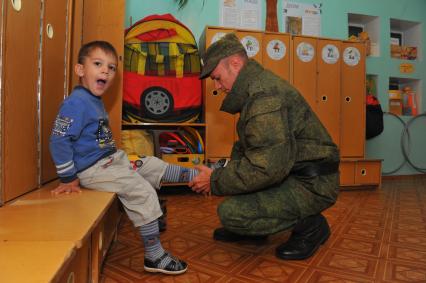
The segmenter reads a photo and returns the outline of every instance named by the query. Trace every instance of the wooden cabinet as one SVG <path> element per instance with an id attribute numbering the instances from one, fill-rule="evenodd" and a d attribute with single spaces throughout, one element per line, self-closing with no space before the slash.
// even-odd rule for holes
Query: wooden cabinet
<path id="1" fill-rule="evenodd" d="M 305 98 L 313 110 L 318 116 L 329 132 L 334 142 L 338 145 L 340 144 L 340 90 L 341 72 L 340 68 L 341 56 L 341 41 L 336 40 L 298 36 L 294 36 L 292 41 L 293 47 L 292 53 L 293 55 L 293 72 L 292 74 L 293 84 Z"/>
<path id="2" fill-rule="evenodd" d="M 246 49 L 248 56 L 274 72 L 282 78 L 289 80 L 290 74 L 290 64 L 289 47 L 290 37 L 288 34 L 278 33 L 228 29 L 219 27 L 206 27 L 204 34 L 204 44 L 206 49 L 213 43 L 226 33 L 235 32 L 238 37 Z M 206 138 L 206 160 L 216 160 L 222 158 L 229 158 L 233 144 L 238 138 L 236 130 L 237 115 L 233 115 L 220 111 L 220 107 L 226 94 L 215 89 L 214 82 L 208 78 L 203 81 L 203 88 L 205 108 Z"/>
<path id="3" fill-rule="evenodd" d="M 204 34 L 204 41 L 206 48 L 223 35 L 234 31 L 246 46 L 249 39 L 253 42 L 248 45 L 252 48 L 248 53 L 265 67 L 287 80 L 298 89 L 329 132 L 334 142 L 339 146 L 342 160 L 341 167 L 341 186 L 380 185 L 381 175 L 381 160 L 365 160 L 365 48 L 362 43 L 350 42 L 333 39 L 311 37 L 307 36 L 291 36 L 287 34 L 236 30 L 213 27 L 207 27 Z M 206 79 L 203 83 L 206 119 L 206 154 L 209 161 L 230 156 L 232 146 L 237 137 L 235 131 L 236 116 L 230 115 L 219 110 L 225 95 L 216 90 L 212 80 Z M 285 54 L 273 56 L 271 49 L 276 46 L 285 49 Z M 258 45 L 260 49 L 256 53 Z"/>
<path id="4" fill-rule="evenodd" d="M 377 160 L 369 159 L 371 160 L 360 159 L 356 159 L 352 160 L 348 159 L 343 159 L 340 164 L 340 182 L 342 186 L 349 186 L 353 187 L 360 186 L 380 186 L 381 182 L 381 160 Z"/>

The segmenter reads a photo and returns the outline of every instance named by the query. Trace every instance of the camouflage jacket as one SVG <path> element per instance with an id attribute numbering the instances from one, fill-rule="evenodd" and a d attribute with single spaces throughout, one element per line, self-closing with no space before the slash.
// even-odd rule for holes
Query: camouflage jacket
<path id="1" fill-rule="evenodd" d="M 278 185 L 286 178 L 295 164 L 302 162 L 319 160 L 332 161 L 339 161 L 339 151 L 326 130 L 305 100 L 294 87 L 287 82 L 272 73 L 253 60 L 249 60 L 240 72 L 230 92 L 224 99 L 221 110 L 234 114 L 240 113 L 237 129 L 239 140 L 234 144 L 230 161 L 225 168 L 216 169 L 212 174 L 211 181 L 211 192 L 216 195 L 230 195 L 254 192 Z"/>

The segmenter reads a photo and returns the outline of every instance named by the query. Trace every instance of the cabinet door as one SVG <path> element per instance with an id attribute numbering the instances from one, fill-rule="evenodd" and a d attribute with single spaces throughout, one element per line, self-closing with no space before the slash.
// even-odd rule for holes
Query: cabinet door
<path id="1" fill-rule="evenodd" d="M 261 64 L 262 64 L 262 36 L 263 38 L 262 33 L 258 32 L 240 31 L 239 30 L 236 34 L 245 48 L 247 53 L 248 57 L 255 60 Z"/>
<path id="2" fill-rule="evenodd" d="M 41 1 L 24 1 L 19 11 L 15 10 L 13 6 L 14 1 L 2 1 L 4 10 L 0 21 L 4 26 L 1 34 L 3 47 L 2 62 L 2 103 L 1 107 L 2 121 L 1 125 L 2 157 L 1 163 L 2 170 L 0 203 L 10 200 L 31 190 L 38 186 L 38 117 L 37 110 L 38 92 L 37 88 L 39 71 L 38 67 L 39 63 Z"/>
<path id="3" fill-rule="evenodd" d="M 381 176 L 381 161 L 358 161 L 356 166 L 355 177 L 355 183 L 359 185 L 375 185 L 380 184 Z"/>
<path id="4" fill-rule="evenodd" d="M 342 65 L 341 112 L 341 124 L 340 151 L 342 157 L 363 157 L 365 144 L 365 94 L 365 48 L 362 43 L 342 42 Z"/>
<path id="5" fill-rule="evenodd" d="M 314 111 L 316 112 L 316 94 L 317 88 L 316 84 L 317 76 L 316 49 L 316 39 L 307 37 L 298 36 L 294 36 L 292 42 L 292 59 L 293 65 L 292 69 L 293 73 L 293 84 L 299 91 Z"/>
<path id="6" fill-rule="evenodd" d="M 289 68 L 290 65 L 289 54 L 290 49 L 289 48 L 290 37 L 288 34 L 270 33 L 264 33 L 262 43 L 263 43 L 262 52 L 262 57 L 263 65 L 265 68 L 270 70 L 285 80 L 290 81 Z"/>
<path id="7" fill-rule="evenodd" d="M 67 24 L 67 11 L 68 0 L 56 0 L 54 1 L 45 1 L 42 34 L 42 46 L 41 101 L 41 183 L 45 183 L 56 178 L 56 169 L 50 157 L 49 144 L 49 139 L 53 123 L 61 103 L 68 90 L 66 84 L 68 75 L 67 60 L 68 53 L 67 46 L 67 37 L 68 33 Z"/>
<path id="8" fill-rule="evenodd" d="M 345 162 L 341 161 L 339 166 L 340 176 L 340 185 L 343 186 L 351 186 L 355 185 L 355 168 L 356 162 Z"/>
<path id="9" fill-rule="evenodd" d="M 323 125 L 326 127 L 334 142 L 339 146 L 340 138 L 340 55 L 341 41 L 322 39 L 318 39 L 317 46 L 317 75 L 316 112 Z"/>
<path id="10" fill-rule="evenodd" d="M 104 93 L 103 99 L 106 108 L 109 114 L 110 122 L 110 126 L 117 144 L 120 145 L 121 122 L 122 112 L 122 82 L 123 64 L 124 42 L 124 26 L 125 4 L 125 0 L 104 0 L 100 1 L 84 1 L 83 26 L 83 44 L 93 40 L 105 40 L 111 43 L 115 48 L 119 56 L 118 69 L 114 83 L 105 95 Z"/>
<path id="11" fill-rule="evenodd" d="M 226 157 L 230 157 L 231 150 L 235 139 L 235 116 L 221 111 L 219 109 L 226 94 L 215 89 L 214 83 L 210 78 L 206 78 L 203 82 L 204 94 L 204 99 L 206 130 L 206 141 L 205 150 L 207 159 L 213 159 Z M 233 30 L 210 28 L 206 28 L 206 49 L 208 47 L 226 33 L 233 32 Z"/>

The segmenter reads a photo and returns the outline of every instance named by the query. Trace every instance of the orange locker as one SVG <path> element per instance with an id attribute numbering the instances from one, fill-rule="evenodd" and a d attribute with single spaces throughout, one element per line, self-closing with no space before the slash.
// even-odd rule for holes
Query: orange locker
<path id="1" fill-rule="evenodd" d="M 274 33 L 267 32 L 263 34 L 263 38 L 262 40 L 263 44 L 262 51 L 262 62 L 264 67 L 270 70 L 285 80 L 290 81 L 290 58 L 289 54 L 290 40 L 290 34 Z"/>
<path id="2" fill-rule="evenodd" d="M 235 116 L 221 111 L 219 109 L 226 94 L 216 90 L 213 81 L 208 78 L 203 81 L 204 104 L 205 110 L 206 134 L 205 148 L 207 159 L 216 159 L 230 156 L 231 151 L 235 138 Z M 206 49 L 223 35 L 230 32 L 234 32 L 235 30 L 218 28 L 206 28 L 205 33 L 205 41 Z"/>
<path id="3" fill-rule="evenodd" d="M 64 83 L 64 73 L 67 68 L 66 53 L 63 49 L 67 48 L 67 10 L 68 0 L 58 0 L 56 1 L 49 1 L 45 3 L 42 38 L 43 44 L 41 82 L 41 176 L 41 183 L 46 183 L 56 178 L 56 168 L 51 160 L 49 148 L 49 139 L 53 123 L 60 105 L 68 91 L 68 87 Z M 69 77 L 69 72 L 65 75 Z"/>
<path id="4" fill-rule="evenodd" d="M 38 125 L 37 94 L 40 36 L 40 26 L 41 10 L 39 1 L 26 1 L 24 6 L 19 5 L 13 1 L 2 1 L 4 10 L 0 19 L 3 30 L 1 36 L 2 48 L 3 52 L 2 57 L 2 103 L 1 107 L 2 117 L 2 136 L 1 170 L 2 174 L 1 183 L 0 205 L 5 202 L 36 188 L 38 184 Z"/>
<path id="5" fill-rule="evenodd" d="M 261 32 L 243 31 L 237 31 L 236 34 L 245 48 L 247 53 L 248 57 L 255 60 L 259 63 L 262 64 L 262 46 L 263 48 L 262 41 L 263 35 Z"/>
<path id="6" fill-rule="evenodd" d="M 300 36 L 294 36 L 292 39 L 292 83 L 295 88 L 299 90 L 299 91 L 314 111 L 316 112 L 317 67 L 316 50 L 316 46 L 317 42 L 316 38 Z"/>
<path id="7" fill-rule="evenodd" d="M 317 82 L 316 105 L 316 112 L 322 122 L 329 132 L 334 142 L 339 146 L 340 140 L 340 96 L 341 74 L 340 66 L 341 58 L 340 53 L 341 45 L 341 41 L 325 39 L 318 39 L 317 44 Z"/>
<path id="8" fill-rule="evenodd" d="M 342 62 L 341 107 L 341 126 L 340 147 L 341 157 L 363 157 L 365 150 L 365 63 L 365 47 L 363 43 L 349 42 L 342 42 Z"/>
<path id="9" fill-rule="evenodd" d="M 293 59 L 292 74 L 293 85 L 297 88 L 307 101 L 329 132 L 334 142 L 339 146 L 340 140 L 340 53 L 341 41 L 301 36 L 294 36 L 292 40 Z"/>

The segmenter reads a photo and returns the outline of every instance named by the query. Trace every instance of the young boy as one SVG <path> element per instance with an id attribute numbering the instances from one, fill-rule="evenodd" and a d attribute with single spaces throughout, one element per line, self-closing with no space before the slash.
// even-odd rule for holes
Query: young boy
<path id="1" fill-rule="evenodd" d="M 80 192 L 80 185 L 89 188 L 116 193 L 122 203 L 129 218 L 138 229 L 143 240 L 145 249 L 144 269 L 149 272 L 158 272 L 174 275 L 184 273 L 187 269 L 187 263 L 173 256 L 164 250 L 160 242 L 158 219 L 162 214 L 155 189 L 160 189 L 160 182 L 188 182 L 195 176 L 196 170 L 168 164 L 155 157 L 144 157 L 142 166 L 134 170 L 131 165 L 124 151 L 116 149 L 108 121 L 108 116 L 105 110 L 101 97 L 111 85 L 116 73 L 118 55 L 113 46 L 107 42 L 101 41 L 94 41 L 81 46 L 78 57 L 78 62 L 75 67 L 75 73 L 80 77 L 80 85 L 74 88 L 70 96 L 64 100 L 56 119 L 50 140 L 50 149 L 61 184 L 51 192 L 56 194 L 65 193 Z"/>

